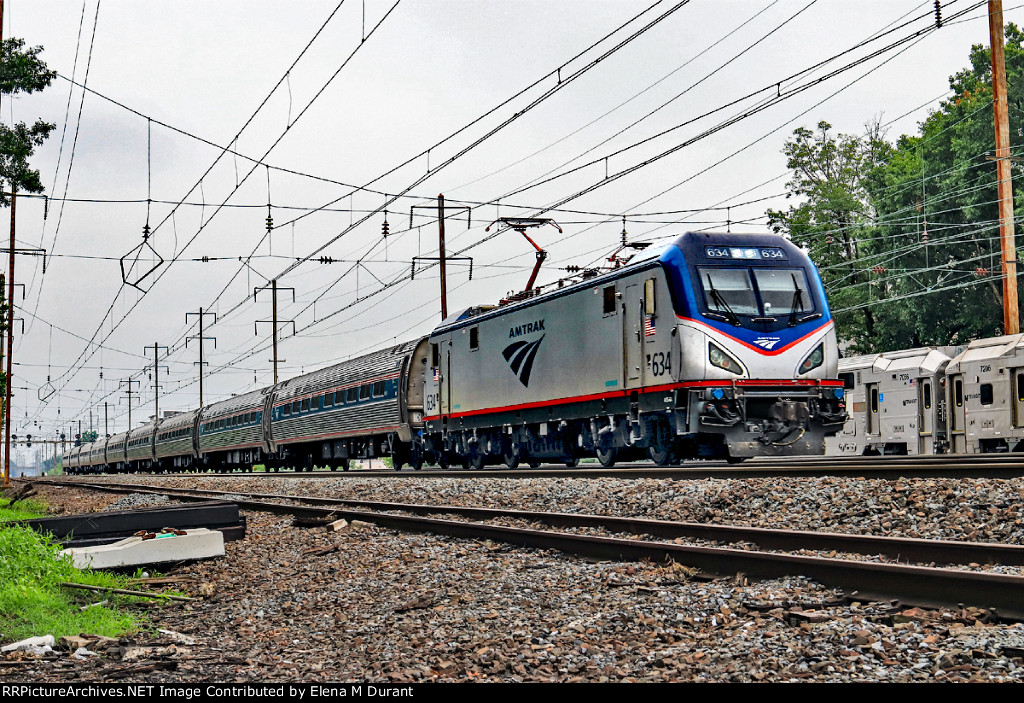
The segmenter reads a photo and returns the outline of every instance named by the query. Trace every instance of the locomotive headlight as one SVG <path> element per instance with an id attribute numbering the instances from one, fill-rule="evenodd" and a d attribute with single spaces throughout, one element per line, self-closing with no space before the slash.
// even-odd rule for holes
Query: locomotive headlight
<path id="1" fill-rule="evenodd" d="M 799 367 L 798 373 L 802 375 L 822 365 L 824 360 L 824 354 L 823 343 L 817 346 L 804 360 Z"/>
<path id="2" fill-rule="evenodd" d="M 713 343 L 709 343 L 709 359 L 712 365 L 733 374 L 742 375 L 742 368 L 739 363 L 732 357 Z"/>

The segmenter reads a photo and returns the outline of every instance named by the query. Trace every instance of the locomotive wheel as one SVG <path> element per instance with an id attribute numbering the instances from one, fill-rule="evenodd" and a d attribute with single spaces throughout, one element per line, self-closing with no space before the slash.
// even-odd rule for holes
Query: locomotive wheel
<path id="1" fill-rule="evenodd" d="M 349 471 L 350 467 L 348 458 L 346 458 L 341 460 L 340 465 L 343 471 Z"/>
<path id="2" fill-rule="evenodd" d="M 481 470 L 485 468 L 486 461 L 486 457 L 483 453 L 475 452 L 468 459 L 469 465 L 475 470 Z"/>
<path id="3" fill-rule="evenodd" d="M 669 447 L 662 445 L 653 445 L 648 448 L 647 453 L 650 460 L 659 466 L 666 466 L 672 463 L 672 452 Z"/>
<path id="4" fill-rule="evenodd" d="M 577 468 L 579 464 L 579 456 L 573 456 L 571 457 L 567 457 L 563 460 L 567 468 Z"/>
<path id="5" fill-rule="evenodd" d="M 518 468 L 520 461 L 519 454 L 511 452 L 506 452 L 503 456 L 506 467 L 510 470 L 514 470 Z"/>
<path id="6" fill-rule="evenodd" d="M 416 451 L 412 455 L 410 464 L 413 470 L 417 471 L 421 470 L 423 466 L 424 460 L 422 452 Z"/>
<path id="7" fill-rule="evenodd" d="M 529 467 L 532 469 L 538 469 L 541 465 L 542 462 L 538 459 L 531 458 L 528 462 Z"/>
<path id="8" fill-rule="evenodd" d="M 441 453 L 438 457 L 437 463 L 439 467 L 442 471 L 446 471 L 450 468 L 450 464 L 447 456 L 445 453 Z"/>
<path id="9" fill-rule="evenodd" d="M 613 447 L 611 448 L 598 448 L 596 452 L 598 460 L 603 467 L 610 468 L 615 465 L 617 457 L 617 450 Z"/>

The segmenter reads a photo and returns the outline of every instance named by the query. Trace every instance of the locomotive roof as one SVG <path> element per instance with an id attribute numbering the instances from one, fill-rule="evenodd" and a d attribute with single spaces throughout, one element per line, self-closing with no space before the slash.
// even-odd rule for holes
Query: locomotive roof
<path id="1" fill-rule="evenodd" d="M 431 332 L 431 336 L 457 328 L 488 317 L 502 315 L 508 312 L 523 309 L 558 296 L 604 284 L 648 268 L 659 266 L 663 260 L 672 256 L 673 250 L 679 250 L 687 260 L 699 258 L 706 259 L 705 247 L 711 246 L 734 247 L 764 247 L 783 248 L 794 259 L 807 259 L 806 253 L 790 241 L 778 235 L 704 232 L 688 232 L 678 237 L 669 244 L 649 247 L 630 259 L 629 263 L 624 266 L 590 278 L 586 278 L 549 291 L 503 306 L 472 306 L 449 316 Z M 711 259 L 717 263 L 729 261 L 746 265 L 778 265 L 777 261 L 757 261 L 746 259 Z"/>

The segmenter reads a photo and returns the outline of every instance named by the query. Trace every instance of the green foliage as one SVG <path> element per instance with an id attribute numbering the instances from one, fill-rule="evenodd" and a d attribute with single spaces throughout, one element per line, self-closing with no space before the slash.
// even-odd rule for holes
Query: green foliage
<path id="1" fill-rule="evenodd" d="M 21 191 L 35 193 L 43 192 L 39 171 L 30 167 L 29 160 L 35 149 L 43 143 L 56 125 L 37 119 L 34 124 L 28 127 L 23 121 L 10 126 L 0 124 L 0 177 L 7 185 Z M 37 47 L 26 49 L 22 39 L 6 39 L 0 46 L 0 94 L 8 96 L 39 91 L 51 84 L 56 73 L 49 70 L 38 56 L 43 48 Z M 0 205 L 9 205 L 9 198 L 0 192 Z"/>
<path id="2" fill-rule="evenodd" d="M 9 507 L 10 499 L 0 499 L 0 524 L 12 521 L 26 520 L 46 516 L 45 506 L 31 499 L 18 501 L 13 508 Z"/>
<path id="3" fill-rule="evenodd" d="M 58 547 L 46 537 L 29 528 L 11 525 L 0 528 L 0 640 L 13 641 L 27 637 L 48 634 L 57 637 L 85 632 L 113 636 L 135 629 L 136 625 L 131 616 L 117 609 L 118 598 L 106 596 L 115 607 L 97 606 L 82 611 L 75 599 L 82 597 L 80 592 L 72 592 L 56 585 L 61 582 L 71 582 L 110 587 L 121 587 L 125 578 L 99 572 L 76 570 L 68 557 L 57 557 Z"/>
<path id="4" fill-rule="evenodd" d="M 871 126 L 863 136 L 833 135 L 827 122 L 819 123 L 816 133 L 800 127 L 783 148 L 794 176 L 788 185 L 790 196 L 802 199 L 800 205 L 768 213 L 774 230 L 790 234 L 795 242 L 807 244 L 825 282 L 841 341 L 849 343 L 853 352 L 881 351 L 927 345 L 962 344 L 972 339 L 1002 334 L 1002 300 L 995 164 L 985 157 L 995 151 L 989 50 L 980 45 L 972 47 L 969 66 L 949 79 L 955 96 L 945 101 L 920 125 L 918 135 L 903 135 L 890 144 Z M 1011 23 L 1006 29 L 1006 62 L 1011 134 L 1020 135 L 1024 111 L 1024 33 Z M 1021 164 L 1012 164 L 1015 181 L 1024 173 Z M 1024 194 L 1018 190 L 1015 207 L 1024 206 Z"/>

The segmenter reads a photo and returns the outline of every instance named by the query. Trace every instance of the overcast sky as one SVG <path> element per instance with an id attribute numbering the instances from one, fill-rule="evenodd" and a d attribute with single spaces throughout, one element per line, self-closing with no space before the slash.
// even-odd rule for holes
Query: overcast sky
<path id="1" fill-rule="evenodd" d="M 282 379 L 428 332 L 440 317 L 437 269 L 425 269 L 408 282 L 413 256 L 437 256 L 436 195 L 443 193 L 451 206 L 474 204 L 469 222 L 462 208 L 447 225 L 449 254 L 473 257 L 473 278 L 461 262 L 449 266 L 449 310 L 496 300 L 526 283 L 535 255 L 515 231 L 492 237 L 483 229 L 499 216 L 544 214 L 560 224 L 531 233 L 550 253 L 538 282 L 554 282 L 569 264 L 594 266 L 616 248 L 625 214 L 629 239 L 655 242 L 695 229 L 765 232 L 765 209 L 785 206 L 786 168 L 781 146 L 795 128 L 827 120 L 840 132 L 856 133 L 879 117 L 892 139 L 909 132 L 948 94 L 948 76 L 966 66 L 971 45 L 989 42 L 985 7 L 702 138 L 710 129 L 933 24 L 932 1 L 692 0 L 619 48 L 615 48 L 676 5 L 618 1 L 350 0 L 293 3 L 6 0 L 3 33 L 44 47 L 43 59 L 62 75 L 43 93 L 0 102 L 1 119 L 30 122 L 40 117 L 58 126 L 34 158 L 51 201 L 20 199 L 17 206 L 18 245 L 49 251 L 45 276 L 39 258 L 18 256 L 16 279 L 28 287 L 16 329 L 14 430 L 48 436 L 80 419 L 103 432 L 103 402 L 109 403 L 110 432 L 126 429 L 128 406 L 118 383 L 134 377 L 133 426 L 152 414 L 154 390 L 145 367 L 161 344 L 161 410 L 186 410 L 198 405 L 198 352 L 194 311 L 208 309 L 207 325 L 205 403 L 271 384 L 269 337 L 270 293 L 252 291 L 290 268 L 278 281 L 282 324 Z M 141 246 L 147 211 L 152 235 L 128 276 L 134 283 L 161 256 L 165 262 L 135 288 L 123 285 L 119 259 Z M 1024 4 L 1009 1 L 1005 20 L 1024 22 Z M 381 242 L 384 202 L 409 190 L 387 208 L 390 236 Z M 945 19 L 976 2 L 943 2 Z M 266 241 L 268 174 L 273 233 Z M 789 78 L 837 54 L 843 55 L 811 73 Z M 648 164 L 601 186 L 603 179 L 651 160 Z M 846 51 L 890 29 L 866 47 Z"/>

